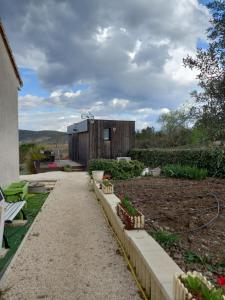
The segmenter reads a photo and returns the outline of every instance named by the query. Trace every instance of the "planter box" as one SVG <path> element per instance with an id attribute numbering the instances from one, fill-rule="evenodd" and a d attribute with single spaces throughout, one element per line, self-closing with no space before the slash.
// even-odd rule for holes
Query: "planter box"
<path id="1" fill-rule="evenodd" d="M 185 274 L 179 275 L 181 274 L 175 274 L 174 278 L 173 289 L 174 296 L 174 300 L 180 300 L 195 299 L 194 297 L 188 290 L 184 285 L 181 280 L 182 277 L 184 279 L 189 275 L 193 277 L 198 277 L 201 281 L 204 284 L 210 289 L 212 289 L 214 287 L 201 273 L 197 272 L 193 271 L 195 272 L 188 272 Z M 223 296 L 223 299 L 225 300 L 225 296 Z"/>
<path id="2" fill-rule="evenodd" d="M 129 230 L 136 229 L 144 229 L 145 222 L 144 215 L 140 212 L 138 210 L 138 216 L 130 216 L 126 210 L 122 207 L 120 203 L 118 203 L 116 208 L 117 210 L 117 214 L 125 225 L 125 229 Z"/>
<path id="3" fill-rule="evenodd" d="M 111 184 L 107 186 L 103 184 L 102 185 L 102 191 L 106 194 L 112 194 L 114 192 L 114 188 L 112 184 Z"/>

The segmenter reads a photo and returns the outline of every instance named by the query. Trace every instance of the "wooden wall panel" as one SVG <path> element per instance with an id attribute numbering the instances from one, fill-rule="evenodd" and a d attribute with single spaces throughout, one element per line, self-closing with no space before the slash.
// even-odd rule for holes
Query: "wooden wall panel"
<path id="1" fill-rule="evenodd" d="M 88 120 L 88 132 L 82 133 L 78 133 L 73 135 L 74 139 L 72 146 L 74 155 L 74 160 L 78 161 L 85 165 L 86 165 L 89 159 L 102 158 L 115 158 L 118 156 L 126 156 L 128 151 L 134 147 L 135 143 L 135 121 L 126 121 L 104 120 L 94 120 L 93 124 Z M 103 135 L 104 129 L 108 129 L 106 128 L 110 128 L 111 132 L 111 141 L 104 141 Z"/>
<path id="2" fill-rule="evenodd" d="M 79 133 L 78 136 L 78 161 L 86 166 L 89 159 L 89 133 L 87 132 L 83 133 Z"/>
<path id="3" fill-rule="evenodd" d="M 103 138 L 103 133 L 104 129 L 109 128 L 111 129 L 111 138 L 110 151 L 111 153 L 110 158 L 115 158 L 118 156 L 123 156 L 127 155 L 127 152 L 134 147 L 135 133 L 135 122 L 131 121 L 125 121 L 103 120 L 95 120 L 94 126 L 92 125 L 90 133 L 90 158 L 109 158 L 109 142 L 106 148 L 106 143 Z M 117 129 L 114 132 L 113 128 Z"/>

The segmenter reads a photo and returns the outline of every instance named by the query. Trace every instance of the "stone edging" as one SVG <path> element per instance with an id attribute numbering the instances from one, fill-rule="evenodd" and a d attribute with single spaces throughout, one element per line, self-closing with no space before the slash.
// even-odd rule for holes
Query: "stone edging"
<path id="1" fill-rule="evenodd" d="M 96 196 L 100 200 L 104 210 L 112 227 L 123 246 L 137 275 L 138 279 L 146 293 L 152 300 L 173 300 L 173 281 L 175 273 L 182 274 L 183 272 L 179 267 L 158 243 L 144 230 L 125 230 L 123 225 L 116 213 L 116 205 L 121 200 L 113 194 L 104 194 L 98 187 L 98 186 L 94 180 L 93 185 Z"/>

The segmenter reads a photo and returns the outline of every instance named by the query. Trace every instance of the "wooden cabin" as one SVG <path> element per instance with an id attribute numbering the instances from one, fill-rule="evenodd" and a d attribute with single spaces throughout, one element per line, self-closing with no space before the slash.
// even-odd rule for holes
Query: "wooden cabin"
<path id="1" fill-rule="evenodd" d="M 96 120 L 88 119 L 81 122 L 73 124 L 67 128 L 67 132 L 69 136 L 69 156 L 71 160 L 75 161 L 87 166 L 89 160 L 99 158 L 114 159 L 120 156 L 127 156 L 127 152 L 133 148 L 135 144 L 135 121 L 102 120 Z"/>

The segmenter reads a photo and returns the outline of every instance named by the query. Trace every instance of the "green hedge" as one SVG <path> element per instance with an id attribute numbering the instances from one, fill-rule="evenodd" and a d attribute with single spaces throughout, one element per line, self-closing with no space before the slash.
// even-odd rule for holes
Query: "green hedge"
<path id="1" fill-rule="evenodd" d="M 120 161 L 104 159 L 93 159 L 95 160 L 90 160 L 88 166 L 88 171 L 90 175 L 92 171 L 97 170 L 104 170 L 106 173 L 111 174 L 113 179 L 128 179 L 136 177 L 141 175 L 141 173 L 144 167 L 144 164 L 140 162 L 135 160 L 131 161 Z"/>
<path id="2" fill-rule="evenodd" d="M 133 159 L 143 162 L 146 166 L 151 167 L 164 166 L 168 164 L 176 164 L 194 166 L 205 169 L 208 171 L 209 176 L 225 177 L 225 148 L 211 148 L 207 149 L 191 149 L 167 150 L 165 149 L 147 150 L 132 149 L 129 154 Z"/>

